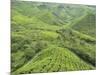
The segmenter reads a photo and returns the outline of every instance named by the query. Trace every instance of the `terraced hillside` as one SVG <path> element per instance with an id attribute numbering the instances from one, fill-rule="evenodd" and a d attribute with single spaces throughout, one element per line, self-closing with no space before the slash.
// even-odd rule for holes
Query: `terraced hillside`
<path id="1" fill-rule="evenodd" d="M 48 3 L 36 2 L 32 2 L 16 1 L 12 1 L 12 6 L 11 10 L 12 14 L 11 19 L 11 61 L 11 74 L 14 75 L 30 73 L 49 72 L 69 71 L 86 70 L 95 70 L 96 66 L 96 57 L 95 59 L 96 53 L 96 23 L 95 19 L 96 15 L 95 12 L 95 6 L 67 4 Z"/>

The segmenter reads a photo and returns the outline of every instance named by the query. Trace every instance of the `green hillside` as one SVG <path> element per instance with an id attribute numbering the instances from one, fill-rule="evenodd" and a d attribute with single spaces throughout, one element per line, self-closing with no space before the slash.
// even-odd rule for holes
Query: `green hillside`
<path id="1" fill-rule="evenodd" d="M 12 0 L 11 11 L 12 15 L 11 13 L 11 74 L 14 75 L 30 73 L 49 72 L 75 71 L 80 70 L 94 70 L 96 67 L 96 23 L 95 19 L 96 15 L 95 10 L 95 6 L 68 4 L 47 3 L 37 2 L 32 2 L 16 1 Z"/>

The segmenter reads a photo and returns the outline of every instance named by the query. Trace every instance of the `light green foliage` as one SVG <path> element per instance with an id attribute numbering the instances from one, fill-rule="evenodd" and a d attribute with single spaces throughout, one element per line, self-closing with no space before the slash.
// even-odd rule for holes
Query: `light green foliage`
<path id="1" fill-rule="evenodd" d="M 96 35 L 95 28 L 96 30 L 95 17 L 95 6 L 80 5 L 68 4 L 45 3 L 37 2 L 32 2 L 16 1 L 12 1 L 12 6 L 11 10 L 12 14 L 11 21 L 11 47 L 11 74 L 14 75 L 29 73 L 48 72 L 68 71 L 81 70 L 94 70 L 96 67 L 96 57 L 95 59 L 96 53 L 96 38 L 95 40 Z"/>
<path id="2" fill-rule="evenodd" d="M 45 39 L 49 40 L 53 40 L 58 38 L 57 37 L 60 35 L 58 33 L 50 31 L 41 31 L 41 37 L 42 35 L 43 39 L 47 40 Z"/>
<path id="3" fill-rule="evenodd" d="M 14 74 L 19 73 L 26 73 L 41 72 L 50 72 L 54 71 L 53 72 L 58 71 L 62 71 L 77 70 L 82 70 L 86 69 L 84 70 L 88 69 L 86 70 L 90 69 L 94 69 L 94 67 L 86 63 L 73 53 L 71 52 L 66 48 L 67 49 L 59 47 L 58 47 L 55 45 L 49 47 L 48 48 L 43 50 L 39 53 L 29 62 L 27 64 L 16 71 L 15 70 Z"/>

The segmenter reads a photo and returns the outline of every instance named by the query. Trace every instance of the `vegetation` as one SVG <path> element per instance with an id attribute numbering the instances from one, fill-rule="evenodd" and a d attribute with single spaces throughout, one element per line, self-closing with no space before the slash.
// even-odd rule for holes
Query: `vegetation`
<path id="1" fill-rule="evenodd" d="M 14 75 L 30 73 L 47 72 L 69 71 L 82 70 L 94 70 L 96 67 L 96 28 L 95 17 L 96 15 L 95 10 L 95 6 L 67 4 L 48 3 L 36 2 L 32 2 L 16 1 L 12 0 L 12 5 L 11 12 L 12 14 L 11 21 L 11 63 L 12 61 L 11 68 L 11 74 Z"/>

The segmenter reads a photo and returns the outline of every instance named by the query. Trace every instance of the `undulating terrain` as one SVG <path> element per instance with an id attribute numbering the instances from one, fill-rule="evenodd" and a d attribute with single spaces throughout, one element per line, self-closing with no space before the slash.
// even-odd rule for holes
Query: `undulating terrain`
<path id="1" fill-rule="evenodd" d="M 36 2 L 32 2 L 16 1 L 12 1 L 11 10 L 11 71 L 12 75 L 24 74 L 28 73 L 32 73 L 51 72 L 58 72 L 69 71 L 88 70 L 95 70 L 96 66 L 96 57 L 95 59 L 96 53 L 96 21 L 95 23 L 96 17 L 96 11 L 95 13 L 96 7 L 92 5 L 87 5 L 67 4 L 48 3 Z"/>

